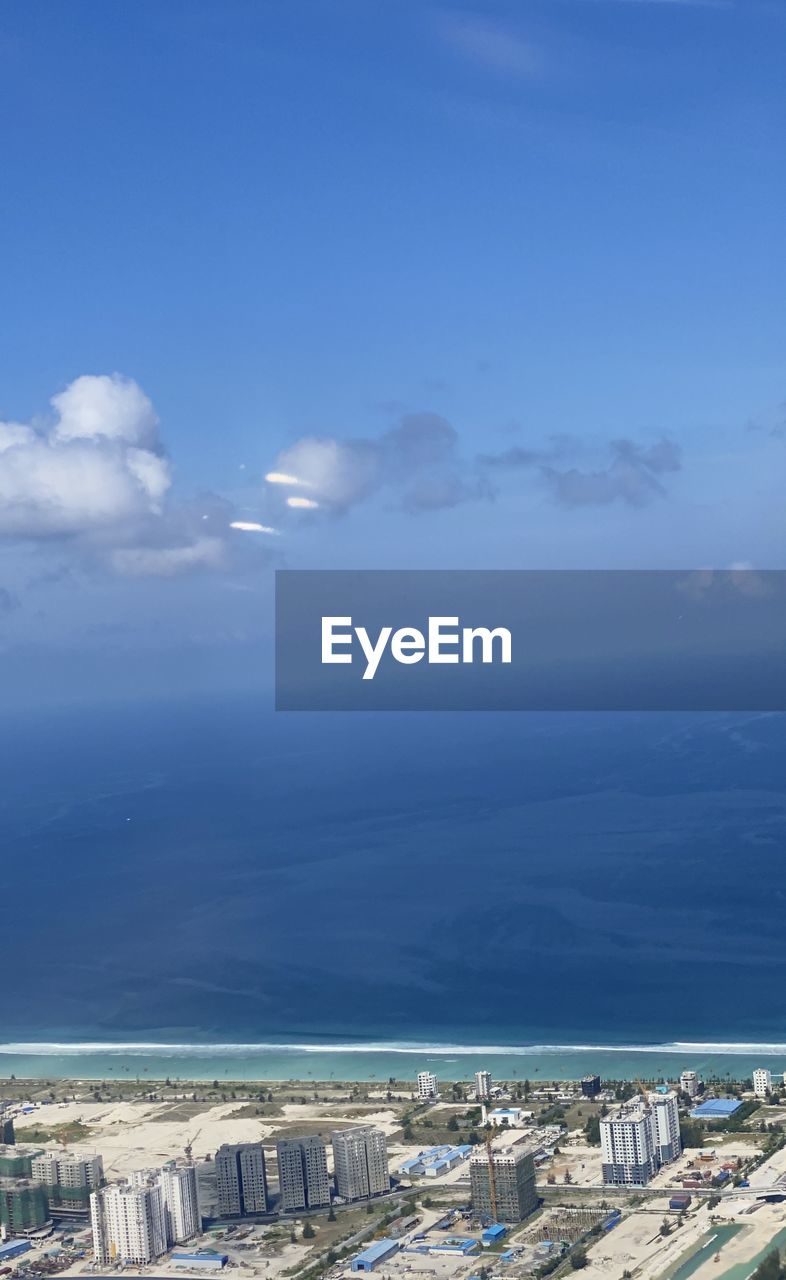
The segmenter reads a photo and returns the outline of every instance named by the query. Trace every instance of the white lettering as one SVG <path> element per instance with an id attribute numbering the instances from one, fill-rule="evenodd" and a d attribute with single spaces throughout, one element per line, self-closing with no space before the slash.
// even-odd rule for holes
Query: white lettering
<path id="1" fill-rule="evenodd" d="M 474 652 L 473 647 L 475 639 L 481 639 L 481 661 L 485 664 L 494 662 L 493 641 L 498 638 L 501 642 L 500 661 L 504 664 L 511 664 L 511 634 L 509 630 L 501 627 L 493 630 L 482 628 L 464 628 L 462 635 L 462 659 L 464 663 L 472 663 L 474 659 Z"/>
<path id="2" fill-rule="evenodd" d="M 352 635 L 350 631 L 338 635 L 334 634 L 334 626 L 351 627 L 352 620 L 350 616 L 340 616 L 328 617 L 322 616 L 322 664 L 349 664 L 353 661 L 350 653 L 342 654 L 335 653 L 334 645 L 352 645 Z"/>
<path id="3" fill-rule="evenodd" d="M 500 663 L 511 664 L 512 634 L 507 628 L 459 628 L 459 617 L 433 616 L 428 618 L 427 637 L 421 629 L 405 626 L 394 631 L 393 626 L 383 626 L 373 640 L 366 627 L 353 627 L 352 616 L 324 616 L 321 620 L 321 659 L 323 664 L 351 664 L 354 659 L 352 648 L 356 636 L 366 663 L 362 679 L 369 681 L 374 679 L 388 645 L 393 660 L 406 666 L 420 662 L 425 656 L 429 664 L 473 663 L 476 658 L 476 643 L 480 644 L 479 659 L 483 664 Z M 350 652 L 337 652 L 342 647 L 348 647 Z"/>
<path id="4" fill-rule="evenodd" d="M 444 663 L 459 663 L 459 654 L 442 653 L 442 646 L 448 644 L 458 645 L 459 637 L 457 632 L 444 634 L 441 629 L 443 625 L 457 627 L 459 622 L 458 617 L 443 617 L 437 616 L 428 618 L 428 662 L 437 664 Z"/>
<path id="5" fill-rule="evenodd" d="M 421 660 L 425 651 L 425 638 L 421 631 L 411 628 L 402 628 L 396 631 L 391 642 L 391 652 L 394 659 L 398 662 L 404 664 L 413 664 Z"/>
<path id="6" fill-rule="evenodd" d="M 390 626 L 381 628 L 376 645 L 371 643 L 367 630 L 363 627 L 357 627 L 355 630 L 367 661 L 367 666 L 362 678 L 367 681 L 373 679 L 380 661 L 393 630 Z"/>

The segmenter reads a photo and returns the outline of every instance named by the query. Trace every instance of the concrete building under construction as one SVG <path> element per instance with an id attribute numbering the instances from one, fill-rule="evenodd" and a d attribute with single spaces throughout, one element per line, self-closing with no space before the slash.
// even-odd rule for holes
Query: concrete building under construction
<path id="1" fill-rule="evenodd" d="M 535 1170 L 533 1156 L 530 1150 L 520 1143 L 507 1147 L 477 1146 L 470 1157 L 471 1194 L 473 1210 L 478 1217 L 504 1223 L 516 1223 L 524 1220 L 537 1209 L 538 1201 L 535 1186 Z"/>
<path id="2" fill-rule="evenodd" d="M 50 1221 L 48 1205 L 44 1188 L 28 1179 L 8 1178 L 0 1178 L 0 1234 L 11 1236 L 22 1236 L 41 1231 Z"/>

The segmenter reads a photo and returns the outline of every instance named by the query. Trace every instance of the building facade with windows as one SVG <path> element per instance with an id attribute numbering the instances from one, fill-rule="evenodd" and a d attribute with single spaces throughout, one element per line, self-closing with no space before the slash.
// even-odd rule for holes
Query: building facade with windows
<path id="1" fill-rule="evenodd" d="M 417 1091 L 418 1099 L 422 1102 L 426 1102 L 435 1101 L 438 1097 L 438 1084 L 436 1075 L 428 1071 L 421 1071 L 417 1077 Z"/>
<path id="2" fill-rule="evenodd" d="M 330 1184 L 328 1172 L 326 1146 L 321 1138 L 312 1136 L 280 1140 L 276 1147 L 279 1179 L 280 1207 L 285 1212 L 330 1206 Z"/>
<path id="3" fill-rule="evenodd" d="M 756 1097 L 762 1099 L 766 1098 L 772 1092 L 772 1076 L 769 1069 L 760 1068 L 753 1071 L 753 1090 Z"/>
<path id="4" fill-rule="evenodd" d="M 492 1094 L 492 1077 L 490 1071 L 480 1070 L 475 1073 L 475 1093 L 477 1101 L 486 1102 L 490 1101 Z"/>
<path id="5" fill-rule="evenodd" d="M 519 1144 L 504 1148 L 494 1148 L 490 1151 L 483 1145 L 474 1149 L 470 1158 L 470 1172 L 472 1207 L 475 1214 L 502 1223 L 514 1223 L 522 1221 L 537 1209 L 538 1199 L 535 1187 L 535 1168 L 532 1151 Z"/>
<path id="6" fill-rule="evenodd" d="M 682 1150 L 680 1137 L 678 1104 L 676 1094 L 668 1091 L 662 1094 L 655 1093 L 635 1098 L 600 1120 L 603 1180 L 606 1185 L 647 1185 L 659 1168 L 678 1158 Z"/>
<path id="7" fill-rule="evenodd" d="M 192 1240 L 201 1232 L 201 1219 L 198 1201 L 196 1170 L 192 1164 L 179 1166 L 172 1162 L 162 1168 L 157 1178 L 162 1194 L 167 1240 L 169 1244 L 183 1244 Z"/>
<path id="8" fill-rule="evenodd" d="M 167 1249 L 166 1227 L 161 1186 L 152 1182 L 133 1182 L 104 1188 L 91 1193 L 91 1220 L 95 1262 L 104 1265 L 130 1263 L 137 1265 L 150 1264 L 163 1256 Z"/>
<path id="9" fill-rule="evenodd" d="M 388 1192 L 390 1187 L 386 1140 L 383 1132 L 371 1126 L 354 1129 L 334 1131 L 332 1137 L 336 1192 L 345 1201 L 367 1199 Z"/>
<path id="10" fill-rule="evenodd" d="M 218 1217 L 242 1217 L 251 1214 L 262 1214 L 268 1212 L 269 1203 L 264 1152 L 260 1143 L 224 1144 L 216 1153 L 215 1159 Z"/>

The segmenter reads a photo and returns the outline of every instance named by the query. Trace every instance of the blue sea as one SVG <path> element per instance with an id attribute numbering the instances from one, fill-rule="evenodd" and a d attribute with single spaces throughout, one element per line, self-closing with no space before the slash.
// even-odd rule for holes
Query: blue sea
<path id="1" fill-rule="evenodd" d="M 494 1057 L 500 1075 L 575 1074 L 602 1067 L 618 1076 L 699 1063 L 726 1070 L 786 1054 L 786 938 L 782 871 L 786 829 L 784 717 L 775 715 L 274 715 L 253 698 L 231 697 L 7 717 L 0 745 L 2 872 L 1 1073 L 105 1075 L 109 1069 L 154 1071 L 166 1059 L 165 1074 L 305 1077 L 397 1075 L 432 1057 L 457 1076 Z"/>

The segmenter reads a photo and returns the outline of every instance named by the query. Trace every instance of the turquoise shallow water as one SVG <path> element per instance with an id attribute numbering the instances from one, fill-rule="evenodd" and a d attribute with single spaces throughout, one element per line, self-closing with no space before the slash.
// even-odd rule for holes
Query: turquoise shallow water
<path id="1" fill-rule="evenodd" d="M 418 1070 L 429 1066 L 442 1079 L 469 1079 L 481 1066 L 499 1080 L 577 1079 L 597 1071 L 606 1079 L 672 1079 L 687 1067 L 698 1070 L 705 1078 L 738 1079 L 749 1075 L 754 1067 L 766 1061 L 774 1073 L 786 1066 L 786 1045 L 721 1046 L 690 1044 L 609 1047 L 597 1045 L 571 1046 L 435 1046 L 413 1042 L 389 1044 L 198 1045 L 137 1043 L 111 1045 L 19 1044 L 0 1045 L 0 1077 L 97 1079 L 145 1076 L 151 1079 L 318 1080 L 413 1080 Z"/>
<path id="2" fill-rule="evenodd" d="M 736 1264 L 719 1275 L 718 1280 L 747 1280 L 753 1273 L 758 1265 L 775 1249 L 782 1249 L 786 1244 L 786 1227 L 784 1227 L 771 1239 L 768 1245 L 747 1262 Z"/>
<path id="3" fill-rule="evenodd" d="M 687 1280 L 698 1270 L 701 1265 L 714 1255 L 721 1251 L 725 1245 L 739 1233 L 743 1228 L 737 1225 L 717 1226 L 699 1242 L 699 1246 L 694 1253 L 674 1270 L 667 1272 L 663 1280 Z"/>

